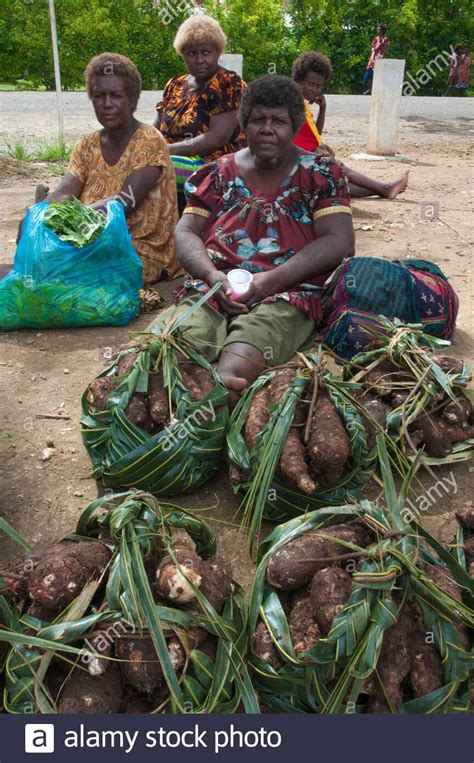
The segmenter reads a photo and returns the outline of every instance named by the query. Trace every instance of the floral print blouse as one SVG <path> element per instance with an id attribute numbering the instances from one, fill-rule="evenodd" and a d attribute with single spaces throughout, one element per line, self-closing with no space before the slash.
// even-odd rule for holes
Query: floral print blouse
<path id="1" fill-rule="evenodd" d="M 171 79 L 166 85 L 163 95 L 163 100 L 157 104 L 156 109 L 160 119 L 159 129 L 168 143 L 174 143 L 194 137 L 209 131 L 211 117 L 221 113 L 235 111 L 239 108 L 243 92 L 246 84 L 237 73 L 219 67 L 215 75 L 199 90 L 192 86 L 186 90 L 189 74 Z M 245 144 L 244 136 L 238 125 L 227 143 L 221 149 L 201 158 L 208 162 L 222 155 L 239 150 Z"/>
<path id="2" fill-rule="evenodd" d="M 313 221 L 330 214 L 351 214 L 348 184 L 343 171 L 328 154 L 318 156 L 306 152 L 299 155 L 291 171 L 274 194 L 264 194 L 248 185 L 240 173 L 234 154 L 224 156 L 194 173 L 185 185 L 189 203 L 183 213 L 203 216 L 207 220 L 200 235 L 216 268 L 226 272 L 237 267 L 256 273 L 272 269 L 286 262 L 305 246 L 314 240 Z M 331 273 L 324 273 L 303 284 L 297 284 L 286 292 L 265 298 L 265 303 L 285 298 L 314 320 L 320 320 L 322 287 Z M 204 292 L 209 288 L 204 282 L 189 278 L 184 283 L 184 289 L 194 288 Z"/>

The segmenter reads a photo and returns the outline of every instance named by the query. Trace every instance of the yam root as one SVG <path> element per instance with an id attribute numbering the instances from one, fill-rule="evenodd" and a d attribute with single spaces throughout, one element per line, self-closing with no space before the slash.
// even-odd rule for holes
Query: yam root
<path id="1" fill-rule="evenodd" d="M 246 420 L 244 428 L 244 438 L 249 452 L 251 452 L 256 440 L 256 437 L 268 422 L 269 418 L 268 408 L 270 404 L 270 395 L 269 386 L 266 385 L 257 391 L 253 398 Z"/>
<path id="2" fill-rule="evenodd" d="M 292 368 L 284 368 L 277 372 L 268 385 L 269 387 L 271 402 L 273 404 L 279 403 L 283 397 L 286 391 L 292 382 L 296 375 L 296 369 Z"/>
<path id="3" fill-rule="evenodd" d="M 294 598 L 293 605 L 288 620 L 289 628 L 294 648 L 296 654 L 300 654 L 313 646 L 322 635 L 314 618 L 312 602 L 306 590 L 297 593 Z"/>
<path id="4" fill-rule="evenodd" d="M 323 485 L 332 486 L 336 484 L 342 476 L 351 453 L 350 442 L 343 422 L 337 410 L 326 392 L 320 390 L 314 409 L 308 443 L 308 451 L 312 467 L 316 477 Z"/>
<path id="5" fill-rule="evenodd" d="M 259 622 L 252 637 L 252 647 L 256 656 L 275 669 L 281 667 L 282 663 L 279 657 L 278 651 L 264 622 Z"/>
<path id="6" fill-rule="evenodd" d="M 428 635 L 420 617 L 420 619 L 412 633 L 412 648 L 410 670 L 409 676 L 415 698 L 421 697 L 439 688 L 443 685 L 443 671 L 441 658 L 438 650 L 435 644 L 427 641 Z"/>
<path id="7" fill-rule="evenodd" d="M 132 368 L 137 357 L 137 352 L 127 352 L 119 361 L 116 368 L 115 375 L 118 377 L 124 376 L 128 374 Z"/>
<path id="8" fill-rule="evenodd" d="M 474 506 L 466 506 L 456 512 L 456 517 L 461 524 L 465 527 L 471 530 L 474 530 Z"/>
<path id="9" fill-rule="evenodd" d="M 165 557 L 159 565 L 156 572 L 155 583 L 156 591 L 169 600 L 181 604 L 187 603 L 195 599 L 195 594 L 189 582 L 200 588 L 202 581 L 202 575 L 201 571 L 203 563 L 201 559 L 188 544 L 174 545 L 174 552 L 178 563 L 174 562 L 171 556 Z"/>
<path id="10" fill-rule="evenodd" d="M 98 579 L 106 568 L 111 558 L 111 553 L 105 545 L 98 541 L 86 541 L 82 542 L 68 542 L 52 547 L 35 567 L 31 577 L 29 589 L 29 594 L 34 603 L 38 606 L 58 612 L 73 600 L 80 592 L 86 583 L 93 578 Z"/>
<path id="11" fill-rule="evenodd" d="M 266 574 L 268 583 L 278 589 L 293 591 L 303 586 L 308 585 L 317 571 L 327 566 L 326 558 L 342 555 L 349 552 L 348 548 L 337 542 L 337 539 L 363 547 L 369 544 L 370 539 L 366 529 L 359 525 L 347 525 L 341 524 L 322 529 L 311 533 L 306 533 L 287 543 L 277 550 L 270 560 L 268 565 Z"/>
<path id="12" fill-rule="evenodd" d="M 314 617 L 323 637 L 327 636 L 332 626 L 333 619 L 344 606 L 351 594 L 352 586 L 352 578 L 344 569 L 337 567 L 326 567 L 315 574 L 312 581 L 310 589 L 310 599 L 313 607 Z"/>
<path id="13" fill-rule="evenodd" d="M 110 668 L 103 677 L 94 677 L 85 671 L 78 669 L 74 670 L 64 688 L 58 704 L 58 712 L 62 714 L 100 714 L 117 713 L 121 706 L 123 691 L 120 670 L 116 664 L 112 663 Z"/>
<path id="14" fill-rule="evenodd" d="M 312 495 L 315 491 L 317 486 L 311 477 L 305 459 L 305 449 L 302 441 L 301 430 L 291 426 L 287 435 L 280 457 L 279 466 L 279 470 L 283 478 L 295 484 L 300 491 L 308 495 Z"/>
<path id="15" fill-rule="evenodd" d="M 429 578 L 440 590 L 449 595 L 458 602 L 462 602 L 462 595 L 459 587 L 448 568 L 440 564 L 436 566 L 431 565 L 427 565 L 425 570 L 426 574 Z M 467 635 L 466 628 L 461 624 L 456 627 L 462 647 L 467 650 L 469 649 L 469 640 Z"/>
<path id="16" fill-rule="evenodd" d="M 210 372 L 196 363 L 192 362 L 180 362 L 179 367 L 185 387 L 187 388 L 193 401 L 198 401 L 203 399 L 214 389 L 215 382 Z"/>
<path id="17" fill-rule="evenodd" d="M 375 691 L 368 706 L 368 712 L 395 712 L 399 711 L 403 703 L 402 685 L 409 673 L 411 665 L 411 643 L 410 636 L 413 625 L 413 613 L 411 608 L 406 605 L 400 610 L 397 621 L 393 626 L 384 631 L 383 640 L 377 665 L 378 680 L 374 680 Z"/>
<path id="18" fill-rule="evenodd" d="M 115 643 L 115 656 L 121 660 L 120 669 L 123 680 L 128 686 L 146 697 L 151 698 L 159 688 L 164 680 L 162 668 L 158 658 L 154 644 L 151 638 L 146 636 L 131 635 L 118 638 Z"/>

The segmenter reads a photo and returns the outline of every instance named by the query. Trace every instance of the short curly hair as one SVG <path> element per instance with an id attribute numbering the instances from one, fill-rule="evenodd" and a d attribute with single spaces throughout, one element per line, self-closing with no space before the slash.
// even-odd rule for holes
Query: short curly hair
<path id="1" fill-rule="evenodd" d="M 270 74 L 259 77 L 250 83 L 244 93 L 239 111 L 239 119 L 241 126 L 245 131 L 252 110 L 256 107 L 281 108 L 287 109 L 295 134 L 305 119 L 305 109 L 303 97 L 295 83 L 287 76 Z"/>
<path id="2" fill-rule="evenodd" d="M 141 92 L 142 86 L 141 76 L 136 66 L 129 58 L 117 53 L 106 52 L 92 58 L 85 69 L 84 74 L 86 88 L 89 98 L 92 98 L 95 76 L 114 75 L 121 77 L 126 94 L 133 102 L 137 102 Z"/>
<path id="3" fill-rule="evenodd" d="M 217 49 L 220 55 L 224 51 L 227 40 L 226 36 L 220 25 L 215 19 L 208 15 L 202 14 L 196 14 L 191 16 L 182 23 L 179 28 L 174 39 L 173 45 L 178 54 L 182 56 L 185 48 L 191 45 L 213 44 Z"/>
<path id="4" fill-rule="evenodd" d="M 293 63 L 292 70 L 292 77 L 295 82 L 301 82 L 310 73 L 315 73 L 324 77 L 326 82 L 332 77 L 332 67 L 330 59 L 322 53 L 313 51 L 309 51 L 301 54 Z"/>

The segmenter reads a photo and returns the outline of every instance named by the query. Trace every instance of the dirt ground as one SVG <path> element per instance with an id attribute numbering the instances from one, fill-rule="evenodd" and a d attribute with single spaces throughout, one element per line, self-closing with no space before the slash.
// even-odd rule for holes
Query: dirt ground
<path id="1" fill-rule="evenodd" d="M 48 544 L 72 530 L 81 511 L 97 496 L 97 486 L 90 476 L 90 462 L 81 441 L 80 423 L 80 393 L 102 367 L 103 348 L 128 340 L 130 333 L 144 329 L 154 316 L 142 315 L 127 327 L 31 331 L 27 330 L 0 334 L 1 350 L 0 371 L 1 417 L 0 422 L 1 514 L 33 544 Z M 468 156 L 473 154 L 466 137 L 470 131 L 460 129 L 459 121 L 402 120 L 399 147 L 411 161 L 357 161 L 346 157 L 354 150 L 364 151 L 364 132 L 356 132 L 356 145 L 345 142 L 346 129 L 343 120 L 333 125 L 326 139 L 350 166 L 380 179 L 395 177 L 410 168 L 410 183 L 407 192 L 394 202 L 370 199 L 353 202 L 358 255 L 377 255 L 392 259 L 425 258 L 437 263 L 450 278 L 460 298 L 460 311 L 453 353 L 473 363 L 471 281 L 470 267 L 474 230 L 472 174 Z M 228 487 L 224 465 L 216 478 L 192 494 L 176 497 L 174 503 L 204 512 L 218 533 L 220 550 L 234 565 L 235 577 L 248 586 L 253 568 L 239 534 L 238 501 Z M 26 206 L 33 201 L 36 182 L 57 183 L 44 166 L 27 167 L 11 164 L 0 171 L 0 264 L 13 262 L 17 226 Z M 471 499 L 469 463 L 452 466 L 456 487 L 431 507 L 424 518 L 425 525 L 445 541 L 452 536 L 454 511 Z M 433 202 L 439 205 L 439 218 L 431 220 L 422 219 L 422 206 Z M 15 552 L 13 544 L 0 536 L 0 560 Z M 169 302 L 176 282 L 159 287 Z M 42 450 L 48 447 L 54 448 L 50 459 L 42 460 Z M 451 467 L 439 470 L 439 477 L 450 475 Z M 427 488 L 433 481 L 427 473 L 422 477 Z M 41 418 L 46 414 L 58 418 Z"/>

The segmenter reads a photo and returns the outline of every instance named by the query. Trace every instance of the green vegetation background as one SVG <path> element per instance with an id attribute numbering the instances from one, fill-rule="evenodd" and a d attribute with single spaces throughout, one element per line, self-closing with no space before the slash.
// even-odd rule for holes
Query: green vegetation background
<path id="1" fill-rule="evenodd" d="M 333 60 L 334 74 L 329 91 L 336 93 L 357 93 L 362 91 L 362 79 L 376 27 L 380 23 L 386 24 L 391 42 L 390 57 L 406 58 L 406 71 L 416 79 L 416 73 L 437 56 L 459 42 L 472 42 L 474 27 L 471 0 L 367 0 L 243 0 L 204 0 L 203 7 L 221 21 L 229 39 L 227 51 L 244 54 L 244 76 L 247 81 L 267 72 L 290 74 L 292 61 L 302 50 L 315 49 L 326 53 Z M 172 48 L 172 41 L 177 28 L 193 7 L 183 0 L 56 0 L 56 9 L 62 77 L 65 90 L 83 86 L 82 73 L 89 59 L 99 53 L 108 50 L 128 55 L 140 69 L 145 89 L 162 89 L 169 78 L 183 72 L 183 64 Z M 48 0 L 0 0 L 0 69 L 2 80 L 7 83 L 22 81 L 25 87 L 53 89 L 54 81 L 49 24 Z M 419 94 L 441 94 L 445 88 L 448 70 L 445 66 L 432 80 L 420 88 Z"/>

